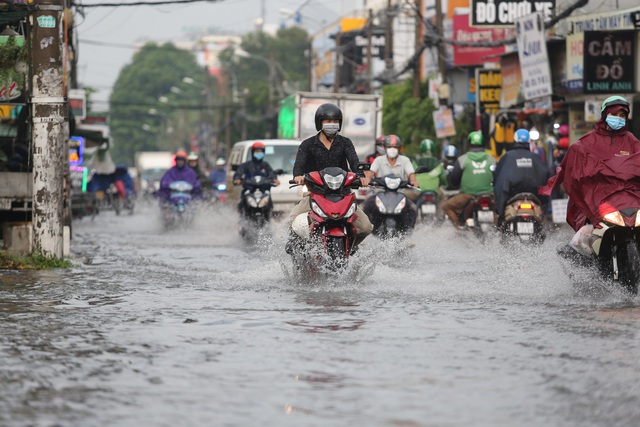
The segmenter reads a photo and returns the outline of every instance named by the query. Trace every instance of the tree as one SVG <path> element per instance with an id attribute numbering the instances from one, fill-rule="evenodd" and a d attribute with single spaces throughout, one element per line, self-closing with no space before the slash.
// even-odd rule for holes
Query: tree
<path id="1" fill-rule="evenodd" d="M 236 79 L 238 92 L 244 97 L 245 111 L 243 115 L 239 110 L 233 122 L 235 138 L 238 134 L 244 120 L 252 123 L 247 128 L 247 138 L 261 138 L 268 134 L 273 137 L 277 134 L 277 117 L 279 102 L 295 90 L 302 90 L 308 86 L 308 73 L 306 53 L 310 46 L 310 37 L 304 29 L 296 27 L 279 30 L 275 37 L 263 32 L 254 32 L 243 35 L 240 48 L 249 54 L 248 58 L 236 55 L 233 48 L 228 49 L 220 56 L 226 74 Z"/>
<path id="2" fill-rule="evenodd" d="M 159 45 L 149 42 L 133 57 L 133 61 L 122 69 L 116 82 L 110 100 L 110 125 L 113 144 L 112 155 L 115 161 L 132 164 L 136 152 L 148 150 L 187 148 L 189 135 L 197 133 L 197 124 L 203 104 L 201 100 L 201 83 L 192 85 L 183 83 L 183 77 L 190 77 L 200 82 L 204 81 L 204 69 L 197 65 L 194 55 L 187 51 L 181 50 L 170 44 Z M 171 127 L 179 127 L 182 132 L 169 138 L 165 131 Z M 159 97 L 166 96 L 168 101 L 165 105 L 159 101 Z M 172 88 L 178 89 L 181 93 L 172 93 Z"/>
<path id="3" fill-rule="evenodd" d="M 437 153 L 440 149 L 442 142 L 436 138 L 435 126 L 433 120 L 433 113 L 436 109 L 432 100 L 428 96 L 428 81 L 421 82 L 420 89 L 420 98 L 412 97 L 413 89 L 413 80 L 409 79 L 397 84 L 383 86 L 383 133 L 388 134 L 395 134 L 399 136 L 405 145 L 405 155 L 412 156 L 418 152 L 420 141 L 427 138 L 435 141 Z M 466 112 L 453 122 L 458 135 L 450 139 L 450 143 L 454 143 L 459 148 L 463 148 L 461 143 L 471 130 L 471 117 Z"/>

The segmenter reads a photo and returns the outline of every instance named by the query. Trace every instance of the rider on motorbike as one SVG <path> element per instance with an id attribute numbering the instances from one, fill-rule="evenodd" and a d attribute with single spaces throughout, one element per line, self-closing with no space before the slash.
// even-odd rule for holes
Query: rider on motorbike
<path id="1" fill-rule="evenodd" d="M 372 164 L 373 162 L 377 157 L 384 156 L 386 152 L 384 146 L 384 144 L 385 136 L 381 136 L 376 139 L 375 144 L 375 152 L 366 157 L 365 162 L 369 164 Z"/>
<path id="2" fill-rule="evenodd" d="M 526 192 L 537 195 L 537 188 L 545 183 L 549 177 L 549 169 L 540 156 L 529 150 L 530 132 L 525 129 L 518 129 L 514 135 L 514 144 L 512 150 L 506 152 L 499 161 L 494 172 L 494 180 L 495 202 L 499 225 L 504 219 L 505 205 L 508 200 L 517 194 Z M 548 198 L 540 199 L 543 204 L 547 203 Z"/>
<path id="3" fill-rule="evenodd" d="M 404 180 L 407 180 L 413 187 L 419 187 L 411 160 L 406 156 L 398 154 L 403 145 L 399 137 L 392 134 L 385 137 L 384 145 L 386 152 L 386 156 L 378 157 L 371 166 L 370 170 L 364 173 L 368 178 L 381 177 L 388 175 L 394 174 Z M 414 202 L 419 195 L 419 192 L 405 192 L 407 199 L 407 207 L 404 211 L 405 219 L 406 224 L 412 229 L 415 225 L 417 217 L 417 209 Z M 367 198 L 363 204 L 363 210 L 371 220 L 375 207 L 375 194 Z"/>
<path id="4" fill-rule="evenodd" d="M 357 172 L 359 160 L 352 141 L 338 133 L 342 127 L 343 117 L 342 112 L 338 106 L 329 102 L 318 107 L 315 114 L 315 126 L 318 132 L 317 134 L 304 140 L 299 147 L 293 169 L 294 180 L 299 186 L 305 183 L 304 175 L 314 171 L 319 171 L 329 167 L 339 167 L 347 171 Z M 365 213 L 358 207 L 356 211 L 357 217 L 354 224 L 357 232 L 356 247 L 372 231 L 373 227 Z M 311 211 L 310 199 L 308 195 L 303 197 L 293 209 L 289 218 L 289 226 L 298 215 Z M 361 178 L 362 186 L 368 186 L 369 178 Z"/>
<path id="5" fill-rule="evenodd" d="M 213 186 L 205 173 L 201 169 L 199 163 L 199 156 L 196 152 L 191 152 L 187 158 L 187 165 L 195 171 L 202 188 L 204 192 L 212 191 Z"/>
<path id="6" fill-rule="evenodd" d="M 446 214 L 457 229 L 461 229 L 462 225 L 459 220 L 458 216 L 462 213 L 468 204 L 473 200 L 476 195 L 487 193 L 493 193 L 493 178 L 492 169 L 495 165 L 495 159 L 486 152 L 483 147 L 483 138 L 480 132 L 476 131 L 469 134 L 468 139 L 471 148 L 467 153 L 459 157 L 454 163 L 453 168 L 448 177 L 450 185 L 455 188 L 460 187 L 460 193 L 447 200 L 443 203 L 442 207 Z"/>
<path id="7" fill-rule="evenodd" d="M 280 184 L 276 173 L 272 168 L 268 162 L 263 160 L 265 155 L 266 145 L 262 142 L 258 141 L 253 143 L 250 149 L 252 159 L 239 165 L 233 177 L 233 183 L 236 185 L 241 185 L 246 180 L 255 176 L 262 176 L 269 183 L 264 190 L 270 189 L 272 182 L 274 186 Z M 238 210 L 241 214 L 244 213 L 245 207 L 244 203 L 245 203 L 244 197 L 239 197 Z"/>
<path id="8" fill-rule="evenodd" d="M 179 181 L 184 181 L 188 183 L 192 186 L 192 198 L 200 198 L 202 194 L 202 189 L 196 173 L 194 170 L 186 165 L 187 159 L 187 154 L 183 151 L 178 151 L 174 157 L 175 165 L 166 172 L 163 176 L 160 183 L 160 188 L 157 193 L 161 204 L 165 204 L 170 200 L 171 190 L 169 186 L 171 183 Z"/>
<path id="9" fill-rule="evenodd" d="M 549 195 L 562 183 L 569 198 L 566 221 L 577 232 L 569 244 L 558 249 L 559 255 L 571 259 L 579 259 L 592 254 L 588 240 L 595 224 L 599 223 L 603 216 L 608 213 L 600 210 L 601 206 L 607 205 L 609 201 L 608 197 L 615 193 L 616 210 L 637 206 L 640 199 L 640 142 L 628 129 L 627 121 L 630 111 L 630 103 L 622 96 L 611 96 L 604 101 L 601 107 L 601 117 L 595 125 L 593 130 L 584 135 L 570 146 L 558 170 L 558 174 L 548 180 L 547 185 L 538 189 L 541 195 Z"/>
<path id="10" fill-rule="evenodd" d="M 415 156 L 415 161 L 414 163 L 416 168 L 421 167 L 426 167 L 430 171 L 434 169 L 440 162 L 436 156 L 435 158 L 435 144 L 433 140 L 429 139 L 425 139 L 421 141 L 420 148 L 420 154 Z"/>

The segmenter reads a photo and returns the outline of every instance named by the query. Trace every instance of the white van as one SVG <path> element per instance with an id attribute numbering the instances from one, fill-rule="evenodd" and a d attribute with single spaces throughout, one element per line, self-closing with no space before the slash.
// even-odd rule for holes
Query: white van
<path id="1" fill-rule="evenodd" d="M 240 164 L 250 160 L 250 148 L 254 143 L 259 141 L 264 143 L 266 147 L 264 161 L 268 162 L 273 169 L 283 171 L 278 176 L 280 183 L 277 187 L 272 188 L 271 194 L 274 207 L 274 213 L 287 213 L 291 211 L 293 207 L 301 198 L 301 191 L 298 186 L 290 189 L 289 180 L 293 179 L 293 167 L 299 146 L 302 141 L 292 140 L 264 139 L 251 140 L 236 142 L 233 146 L 228 160 L 227 177 L 227 196 L 229 201 L 237 204 L 239 196 L 239 186 L 234 186 L 232 181 L 235 171 Z"/>

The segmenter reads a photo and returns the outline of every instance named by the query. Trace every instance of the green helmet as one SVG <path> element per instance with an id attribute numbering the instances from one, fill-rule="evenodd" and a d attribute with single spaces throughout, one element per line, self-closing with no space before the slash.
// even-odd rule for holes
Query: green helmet
<path id="1" fill-rule="evenodd" d="M 478 131 L 475 131 L 470 133 L 468 138 L 470 145 L 477 146 L 481 146 L 483 143 L 483 138 L 482 133 Z"/>
<path id="2" fill-rule="evenodd" d="M 601 107 L 601 115 L 604 116 L 605 110 L 609 107 L 615 106 L 616 105 L 620 105 L 626 108 L 627 112 L 629 112 L 630 106 L 629 102 L 623 97 L 615 95 L 616 96 L 611 96 L 604 100 Z"/>
<path id="3" fill-rule="evenodd" d="M 430 139 L 425 139 L 421 141 L 420 149 L 421 153 L 434 153 L 435 145 L 434 141 Z"/>

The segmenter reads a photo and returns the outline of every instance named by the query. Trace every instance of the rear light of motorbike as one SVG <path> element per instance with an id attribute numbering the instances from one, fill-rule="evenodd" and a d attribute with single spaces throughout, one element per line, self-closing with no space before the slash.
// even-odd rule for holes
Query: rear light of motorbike
<path id="1" fill-rule="evenodd" d="M 478 200 L 479 205 L 483 208 L 488 208 L 491 206 L 492 202 L 491 198 L 487 197 L 483 197 Z"/>
<path id="2" fill-rule="evenodd" d="M 530 203 L 521 203 L 518 208 L 520 209 L 524 209 L 531 210 L 533 209 L 533 205 Z"/>
<path id="3" fill-rule="evenodd" d="M 427 194 L 422 196 L 422 200 L 425 202 L 433 202 L 435 198 L 433 194 Z"/>

